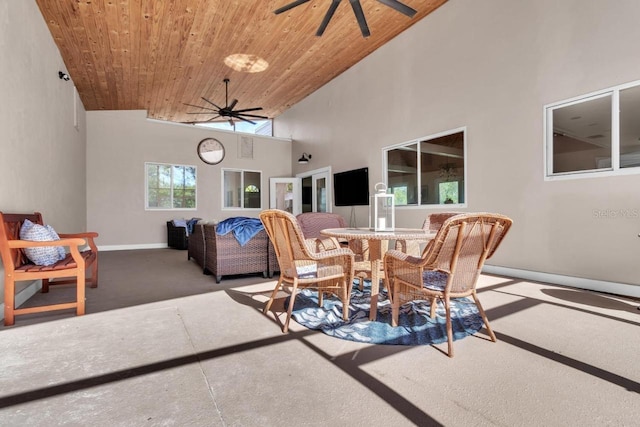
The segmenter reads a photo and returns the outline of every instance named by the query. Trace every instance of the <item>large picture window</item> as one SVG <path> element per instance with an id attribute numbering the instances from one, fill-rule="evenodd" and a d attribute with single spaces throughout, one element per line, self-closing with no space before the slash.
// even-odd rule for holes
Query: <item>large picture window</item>
<path id="1" fill-rule="evenodd" d="M 145 163 L 146 177 L 146 209 L 179 209 L 181 210 L 196 209 L 196 167 L 192 166 L 150 163 Z"/>
<path id="2" fill-rule="evenodd" d="M 465 187 L 466 129 L 457 129 L 452 131 L 426 137 L 384 149 L 387 185 L 389 191 L 394 194 L 396 206 L 417 206 L 450 204 L 459 205 L 465 204 Z"/>
<path id="3" fill-rule="evenodd" d="M 629 173 L 638 173 L 640 165 L 640 114 L 640 81 L 637 81 L 573 99 L 545 106 L 545 179 Z"/>
<path id="4" fill-rule="evenodd" d="M 223 197 L 223 208 L 230 209 L 261 209 L 261 171 L 255 171 L 228 169 L 222 169 L 223 179 L 223 189 L 222 193 Z"/>

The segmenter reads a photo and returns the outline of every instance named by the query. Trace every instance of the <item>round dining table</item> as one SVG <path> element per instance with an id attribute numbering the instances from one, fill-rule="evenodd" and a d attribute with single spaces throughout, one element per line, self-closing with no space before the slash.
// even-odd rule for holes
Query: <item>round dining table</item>
<path id="1" fill-rule="evenodd" d="M 435 237 L 435 233 L 431 231 L 420 229 L 396 228 L 392 231 L 377 231 L 367 228 L 334 228 L 332 229 L 325 229 L 320 232 L 324 236 L 347 240 L 367 240 L 369 249 L 369 259 L 371 271 L 371 306 L 369 319 L 375 322 L 377 315 L 377 305 L 378 301 L 382 262 L 390 240 L 401 240 L 427 242 Z"/>

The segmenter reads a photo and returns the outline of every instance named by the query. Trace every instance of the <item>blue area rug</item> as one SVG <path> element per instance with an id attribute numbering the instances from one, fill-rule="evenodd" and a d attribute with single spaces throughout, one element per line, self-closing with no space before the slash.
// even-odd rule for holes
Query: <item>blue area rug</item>
<path id="1" fill-rule="evenodd" d="M 391 305 L 385 292 L 381 291 L 378 300 L 378 312 L 376 321 L 369 321 L 370 299 L 370 283 L 365 281 L 364 291 L 360 291 L 354 282 L 350 304 L 350 317 L 348 322 L 342 321 L 342 303 L 333 295 L 324 297 L 324 307 L 318 307 L 317 291 L 305 289 L 299 292 L 296 298 L 292 316 L 296 322 L 310 329 L 319 330 L 326 334 L 334 337 L 352 341 L 375 344 L 402 345 L 426 345 L 447 342 L 445 309 L 442 303 L 438 304 L 435 318 L 431 319 L 429 301 L 414 301 L 400 307 L 398 327 L 391 327 Z M 483 321 L 473 301 L 465 298 L 451 300 L 453 333 L 455 341 L 477 332 L 483 327 Z M 289 305 L 287 299 L 285 306 Z"/>

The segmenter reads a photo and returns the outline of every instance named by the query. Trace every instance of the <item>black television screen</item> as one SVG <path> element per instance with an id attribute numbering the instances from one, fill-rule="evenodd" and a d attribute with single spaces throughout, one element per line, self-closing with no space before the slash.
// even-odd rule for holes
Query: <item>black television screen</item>
<path id="1" fill-rule="evenodd" d="M 368 168 L 357 169 L 333 174 L 333 179 L 335 206 L 346 206 L 369 205 L 369 191 Z"/>

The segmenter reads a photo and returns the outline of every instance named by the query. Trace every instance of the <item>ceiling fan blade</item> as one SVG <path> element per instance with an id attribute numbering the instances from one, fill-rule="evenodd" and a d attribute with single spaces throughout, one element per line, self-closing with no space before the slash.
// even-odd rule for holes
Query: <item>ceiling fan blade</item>
<path id="1" fill-rule="evenodd" d="M 217 115 L 207 120 L 206 121 L 206 122 L 210 122 L 214 120 L 219 117 L 222 117 L 219 115 Z"/>
<path id="2" fill-rule="evenodd" d="M 410 7 L 404 4 L 397 0 L 377 0 L 381 3 L 392 8 L 401 13 L 411 18 L 418 12 Z"/>
<path id="3" fill-rule="evenodd" d="M 253 121 L 242 117 L 240 116 L 233 116 L 240 120 L 250 123 L 254 125 L 257 123 Z"/>
<path id="4" fill-rule="evenodd" d="M 316 36 L 322 36 L 329 22 L 333 16 L 339 4 L 340 4 L 341 0 L 332 0 L 332 2 L 320 26 L 317 31 Z"/>
<path id="5" fill-rule="evenodd" d="M 290 3 L 282 7 L 275 10 L 273 14 L 279 14 L 287 11 L 302 4 L 306 3 L 311 0 L 297 0 L 295 1 Z"/>
<path id="6" fill-rule="evenodd" d="M 238 101 L 237 99 L 233 99 L 231 103 L 231 104 L 226 107 L 229 110 L 233 110 L 233 109 L 237 103 Z"/>
<path id="7" fill-rule="evenodd" d="M 183 103 L 183 105 L 191 106 L 192 107 L 199 108 L 212 111 L 218 111 L 211 108 L 200 106 L 195 105 L 191 104 Z M 190 113 L 193 114 L 198 114 L 196 113 Z"/>
<path id="8" fill-rule="evenodd" d="M 219 110 L 223 109 L 217 105 L 209 100 L 203 97 L 200 98 L 202 99 L 208 103 L 214 106 Z"/>
<path id="9" fill-rule="evenodd" d="M 235 113 L 241 113 L 245 112 L 252 111 L 262 110 L 264 108 L 260 107 L 256 107 L 254 108 L 250 108 L 238 110 L 234 110 Z"/>
<path id="10" fill-rule="evenodd" d="M 349 0 L 361 30 L 362 34 L 365 38 L 370 36 L 370 32 L 359 0 Z"/>
<path id="11" fill-rule="evenodd" d="M 242 116 L 246 117 L 259 118 L 264 119 L 268 119 L 268 117 L 264 116 L 249 114 L 248 114 L 241 113 L 234 116 L 238 117 Z"/>

